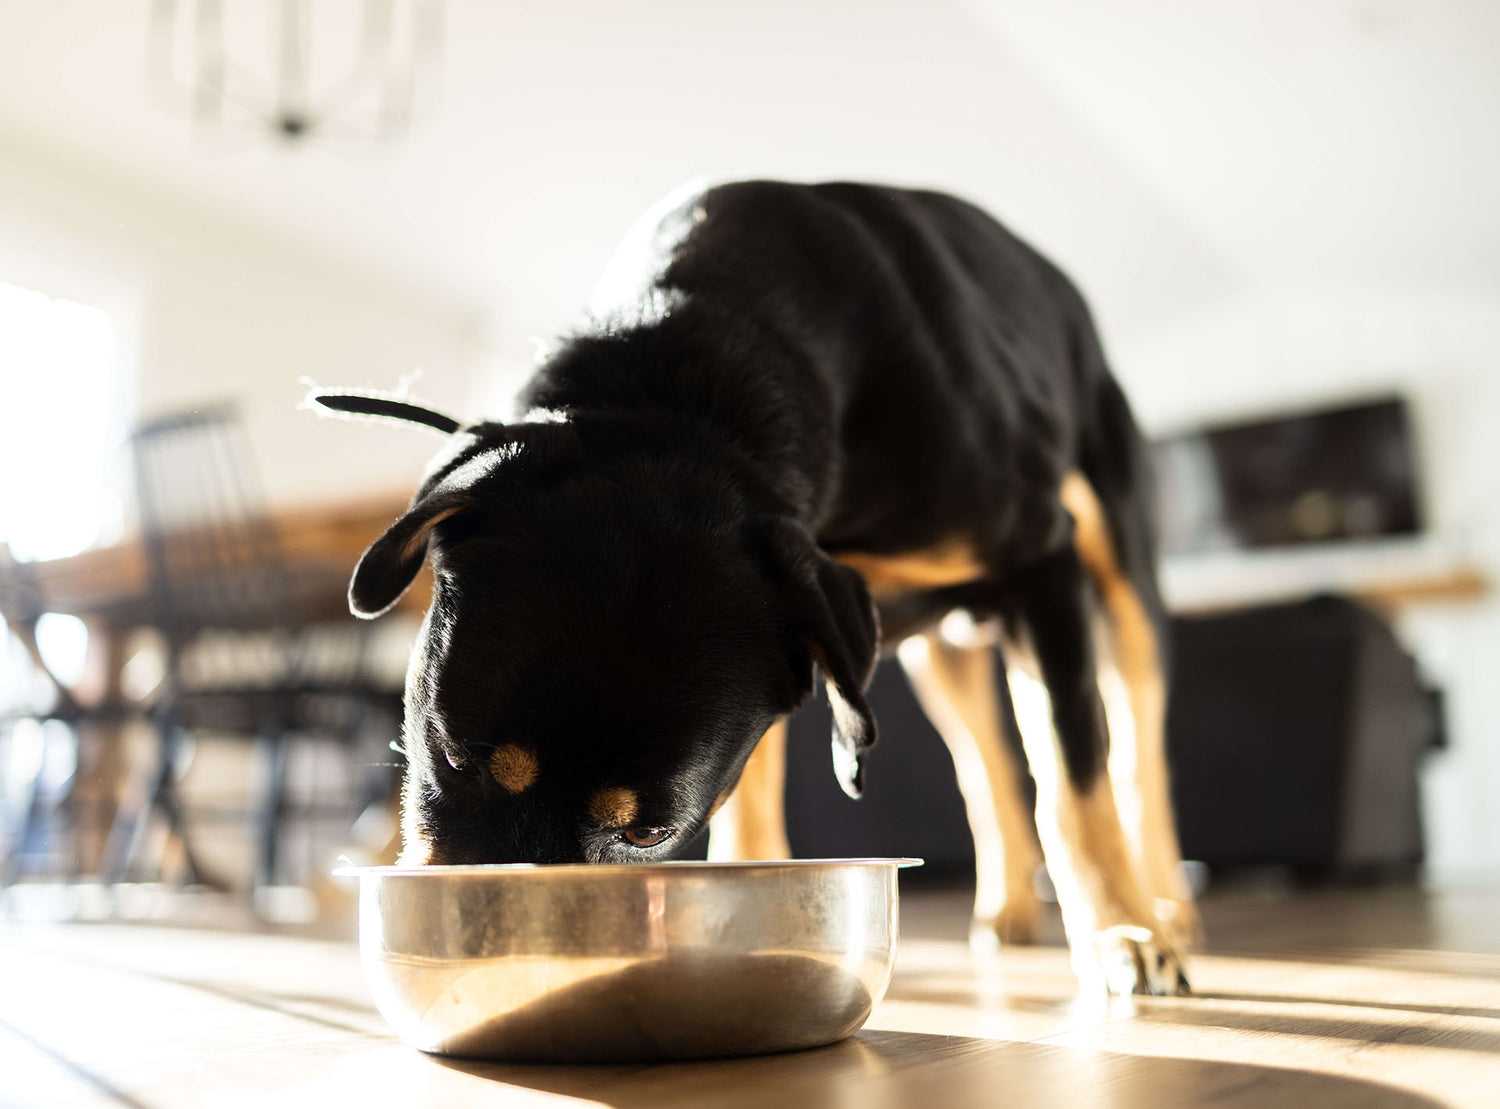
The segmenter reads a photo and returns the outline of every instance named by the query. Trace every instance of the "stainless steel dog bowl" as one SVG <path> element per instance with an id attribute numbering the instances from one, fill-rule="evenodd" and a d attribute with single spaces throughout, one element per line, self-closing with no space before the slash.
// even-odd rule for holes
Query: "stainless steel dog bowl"
<path id="1" fill-rule="evenodd" d="M 729 863 L 680 862 L 633 866 L 518 865 L 348 868 L 360 878 L 360 946 L 364 970 L 379 1011 L 408 1044 L 430 1053 L 522 1060 L 622 1060 L 744 1055 L 813 1047 L 843 1039 L 861 1026 L 889 984 L 898 932 L 897 870 L 918 860 L 865 859 Z"/>

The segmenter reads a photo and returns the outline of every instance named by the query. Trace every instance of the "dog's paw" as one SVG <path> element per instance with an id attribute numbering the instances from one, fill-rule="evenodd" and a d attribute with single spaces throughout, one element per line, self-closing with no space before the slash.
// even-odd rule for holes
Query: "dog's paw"
<path id="1" fill-rule="evenodd" d="M 1040 903 L 1034 897 L 1023 899 L 1011 899 L 990 924 L 991 930 L 1002 945 L 1029 945 L 1036 942 L 1039 928 Z"/>
<path id="2" fill-rule="evenodd" d="M 972 922 L 970 937 L 972 946 L 984 949 L 993 948 L 997 943 L 1003 946 L 1035 944 L 1038 935 L 1041 906 L 1035 896 L 1018 896 L 1012 895 L 993 917 L 977 918 Z"/>
<path id="3" fill-rule="evenodd" d="M 1191 992 L 1180 951 L 1161 933 L 1137 926 L 1123 925 L 1097 931 L 1091 936 L 1090 951 L 1080 952 L 1075 943 L 1074 956 L 1075 969 L 1085 990 L 1119 996 L 1183 996 Z"/>

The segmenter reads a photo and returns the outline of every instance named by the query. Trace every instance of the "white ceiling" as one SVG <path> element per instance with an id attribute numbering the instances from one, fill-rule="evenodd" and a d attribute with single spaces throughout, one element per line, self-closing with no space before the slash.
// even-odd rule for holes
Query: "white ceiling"
<path id="1" fill-rule="evenodd" d="M 1341 278 L 1494 285 L 1500 278 L 1500 165 L 1495 138 L 1500 102 L 1500 5 L 1479 0 L 1139 0 L 1009 0 L 1005 4 L 966 0 L 964 6 L 1006 43 L 1089 134 L 1198 234 L 1241 267 L 1269 277 L 1294 273 Z"/>
<path id="2" fill-rule="evenodd" d="M 149 0 L 0 0 L 0 173 L 7 159 L 48 158 L 313 242 L 404 289 L 482 313 L 503 345 L 561 325 L 583 302 L 614 241 L 636 212 L 684 177 L 750 174 L 868 177 L 945 185 L 987 204 L 1073 268 L 1115 327 L 1142 327 L 1250 284 L 1335 282 L 1490 288 L 1500 284 L 1500 160 L 1494 137 L 1500 90 L 1500 6 L 1477 0 L 950 0 L 672 0 L 449 1 L 443 83 L 432 119 L 397 149 L 212 141 L 147 96 L 144 67 Z M 330 35 L 357 10 L 351 0 L 321 0 Z M 231 9 L 258 7 L 264 0 L 225 0 Z M 255 35 L 244 34 L 234 48 L 254 51 Z"/>

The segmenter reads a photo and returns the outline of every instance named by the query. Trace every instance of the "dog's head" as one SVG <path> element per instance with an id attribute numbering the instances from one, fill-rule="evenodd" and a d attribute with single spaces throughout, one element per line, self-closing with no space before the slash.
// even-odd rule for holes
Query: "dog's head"
<path id="1" fill-rule="evenodd" d="M 862 753 L 874 742 L 875 726 L 862 692 L 873 668 L 878 638 L 873 607 L 860 576 L 828 558 L 793 518 L 749 510 L 726 477 L 687 449 L 662 453 L 658 440 L 605 424 L 478 425 L 457 435 L 406 513 L 364 553 L 350 584 L 350 606 L 358 616 L 375 616 L 392 606 L 430 557 L 435 592 L 407 676 L 405 743 L 409 764 L 403 817 L 408 860 L 447 863 L 487 862 L 646 861 L 670 857 L 686 846 L 737 782 L 747 758 L 768 727 L 809 695 L 816 665 L 825 676 L 835 715 L 834 763 L 840 782 L 855 797 L 862 787 Z"/>

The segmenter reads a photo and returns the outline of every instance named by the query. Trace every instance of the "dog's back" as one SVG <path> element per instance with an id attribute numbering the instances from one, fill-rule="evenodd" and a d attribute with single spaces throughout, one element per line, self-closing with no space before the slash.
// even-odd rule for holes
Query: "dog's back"
<path id="1" fill-rule="evenodd" d="M 1129 563 L 1144 569 L 1152 562 L 1148 528 L 1117 506 L 1146 500 L 1135 427 L 1124 399 L 1108 373 L 1086 306 L 1071 282 L 1046 259 L 975 206 L 941 193 L 842 183 L 809 185 L 756 181 L 722 185 L 684 198 L 658 222 L 655 245 L 661 260 L 648 292 L 660 310 L 700 316 L 756 345 L 759 387 L 795 398 L 812 422 L 793 429 L 823 453 L 802 463 L 823 481 L 811 514 L 820 540 L 828 549 L 888 553 L 933 546 L 982 519 L 984 532 L 971 536 L 987 565 L 1018 564 L 1064 539 L 1056 494 L 1068 470 L 1081 469 L 1098 488 Z"/>

